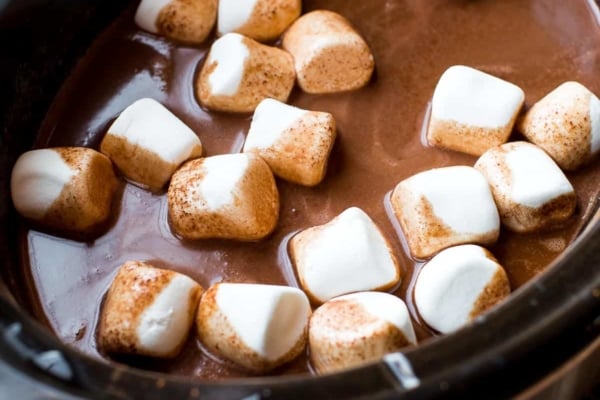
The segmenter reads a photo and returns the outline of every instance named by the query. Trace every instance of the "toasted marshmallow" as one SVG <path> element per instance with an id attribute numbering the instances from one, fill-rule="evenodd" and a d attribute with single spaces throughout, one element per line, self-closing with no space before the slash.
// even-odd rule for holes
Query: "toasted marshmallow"
<path id="1" fill-rule="evenodd" d="M 464 66 L 453 66 L 446 70 L 441 77 L 435 89 L 432 101 L 431 117 L 429 123 L 427 134 L 427 140 L 432 145 L 466 153 L 474 155 L 480 155 L 490 148 L 505 143 L 510 135 L 519 112 L 522 107 L 525 97 L 522 89 L 511 83 L 472 68 Z"/>
<path id="2" fill-rule="evenodd" d="M 325 112 L 309 111 L 300 109 L 272 99 L 265 99 L 256 108 L 244 147 L 243 151 L 256 153 L 262 157 L 269 165 L 275 174 L 286 180 L 307 186 L 313 186 L 321 182 L 326 172 L 328 158 L 334 143 L 336 134 L 335 121 L 332 115 Z"/>
<path id="3" fill-rule="evenodd" d="M 12 170 L 11 183 L 11 195 L 16 210 L 23 216 L 49 227 L 70 232 L 87 234 L 92 233 L 109 218 L 111 210 L 111 206 L 118 182 L 109 159 L 102 154 L 92 149 L 79 147 L 64 147 L 29 151 L 20 156 Z"/>
<path id="4" fill-rule="evenodd" d="M 483 175 L 474 168 L 465 166 L 455 166 L 435 169 L 419 173 L 400 182 L 393 191 L 391 197 L 392 208 L 406 238 L 412 256 L 419 259 L 427 258 L 444 248 L 459 244 L 469 243 L 492 244 L 498 239 L 500 224 L 498 212 L 488 183 Z"/>
<path id="5" fill-rule="evenodd" d="M 126 178 L 151 190 L 157 191 L 164 187 L 174 172 L 184 161 L 202 155 L 202 145 L 195 133 L 180 120 L 162 105 L 153 99 L 145 98 L 135 102 L 124 110 L 109 128 L 107 133 L 101 143 L 100 150 L 112 160 Z"/>
<path id="6" fill-rule="evenodd" d="M 311 312 L 310 304 L 305 294 L 299 289 L 286 286 L 238 283 L 218 283 L 209 288 L 201 300 L 198 310 L 196 323 L 199 338 L 208 350 L 243 367 L 256 372 L 265 372 L 294 359 L 305 349 L 308 323 Z"/>
<path id="7" fill-rule="evenodd" d="M 156 268 L 146 263 L 137 261 L 129 261 L 121 266 L 108 291 L 101 312 L 98 336 L 102 350 L 109 353 L 134 354 L 164 358 L 175 357 L 181 350 L 192 326 L 196 308 L 203 290 L 201 286 L 189 277 L 173 271 Z"/>
<path id="8" fill-rule="evenodd" d="M 346 210 L 326 224 L 307 229 L 294 236 L 289 243 L 290 258 L 296 269 L 302 288 L 315 303 L 322 303 L 336 296 L 358 291 L 377 290 L 386 290 L 396 285 L 400 280 L 400 270 L 389 244 L 376 225 L 365 212 L 358 208 L 353 207 Z"/>
<path id="9" fill-rule="evenodd" d="M 359 292 L 331 299 L 317 309 L 311 317 L 309 327 L 309 335 L 310 357 L 311 363 L 318 373 L 328 373 L 356 366 L 382 357 L 388 353 L 397 351 L 403 347 L 417 343 L 413 328 L 407 308 L 403 301 L 394 295 L 378 292 Z"/>
<path id="10" fill-rule="evenodd" d="M 284 35 L 282 44 L 283 48 L 291 53 L 294 58 L 298 84 L 306 93 L 330 93 L 353 90 L 363 87 L 368 83 L 374 69 L 374 60 L 370 49 L 366 42 L 344 17 L 331 11 L 319 10 L 307 13 L 295 21 Z"/>
<path id="11" fill-rule="evenodd" d="M 217 4 L 218 0 L 141 0 L 135 15 L 135 22 L 141 28 L 147 31 L 180 41 L 190 43 L 201 43 L 206 39 L 215 23 L 217 12 Z"/>
<path id="12" fill-rule="evenodd" d="M 270 97 L 282 101 L 286 101 L 293 87 L 295 79 L 295 73 L 291 55 L 281 49 L 264 45 L 253 40 L 236 33 L 229 33 L 216 40 L 213 44 L 196 82 L 196 94 L 201 104 L 205 107 L 213 110 L 235 112 L 253 112 L 257 105 L 264 99 Z"/>
<path id="13" fill-rule="evenodd" d="M 531 107 L 520 121 L 517 128 L 526 138 L 540 147 L 550 155 L 563 170 L 575 170 L 591 160 L 600 150 L 600 99 L 584 86 L 576 82 L 565 82 L 559 86 Z"/>
<path id="14" fill-rule="evenodd" d="M 232 32 L 236 32 L 259 41 L 270 41 L 278 38 L 289 25 L 300 16 L 301 10 L 301 0 L 248 0 L 241 2 L 237 0 L 220 0 L 219 4 L 217 30 L 220 35 Z"/>
<path id="15" fill-rule="evenodd" d="M 414 290 L 414 298 L 419 314 L 428 325 L 442 333 L 449 333 L 458 329 L 507 297 L 510 293 L 510 285 L 505 271 L 488 251 L 478 245 L 462 245 L 443 250 L 424 265 L 417 277 Z"/>
<path id="16" fill-rule="evenodd" d="M 575 210 L 577 199 L 572 185 L 562 171 L 546 153 L 535 145 L 525 142 L 511 142 L 489 150 L 480 157 L 475 166 L 487 179 L 490 184 L 496 205 L 497 205 L 502 223 L 510 229 L 519 232 L 532 232 L 565 220 L 571 216 Z"/>
<path id="17" fill-rule="evenodd" d="M 168 204 L 170 221 L 174 232 L 186 239 L 195 239 L 218 238 L 243 240 L 247 241 L 260 239 L 268 235 L 274 228 L 278 220 L 279 208 L 279 197 L 273 174 L 265 161 L 252 153 L 241 153 L 216 156 L 189 161 L 174 174 L 168 190 Z"/>

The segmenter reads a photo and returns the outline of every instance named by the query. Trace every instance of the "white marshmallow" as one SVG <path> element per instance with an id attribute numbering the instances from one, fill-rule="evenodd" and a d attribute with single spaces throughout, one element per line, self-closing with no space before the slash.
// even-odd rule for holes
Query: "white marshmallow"
<path id="1" fill-rule="evenodd" d="M 510 294 L 510 285 L 505 272 L 492 255 L 483 248 L 475 245 L 462 245 L 443 250 L 429 261 L 420 271 L 415 284 L 414 295 L 415 303 L 420 315 L 427 324 L 441 333 L 449 333 L 455 331 L 505 298 Z"/>
<path id="2" fill-rule="evenodd" d="M 469 243 L 492 244 L 498 239 L 500 219 L 488 183 L 482 174 L 474 168 L 465 166 L 452 166 L 425 171 L 408 178 L 399 183 L 392 193 L 391 204 L 394 212 L 400 223 L 413 257 L 421 259 L 429 257 L 441 249 L 458 244 Z"/>
<path id="3" fill-rule="evenodd" d="M 201 196 L 204 198 L 208 210 L 213 211 L 217 211 L 222 208 L 233 202 L 234 198 L 234 188 L 242 178 L 246 172 L 249 162 L 248 158 L 244 157 L 220 157 L 209 157 L 204 160 L 203 166 L 207 173 L 205 177 L 201 182 L 199 187 Z"/>
<path id="4" fill-rule="evenodd" d="M 219 96 L 233 96 L 238 92 L 245 70 L 245 63 L 250 54 L 249 50 L 243 41 L 244 36 L 236 33 L 232 33 L 223 36 L 213 43 L 207 63 L 217 65 L 209 76 L 207 81 L 210 83 L 212 94 Z"/>
<path id="5" fill-rule="evenodd" d="M 302 291 L 294 287 L 255 284 L 232 283 L 220 283 L 210 287 L 200 302 L 197 318 L 198 337 L 209 350 L 246 368 L 256 371 L 266 371 L 292 360 L 302 352 L 306 343 L 306 334 L 309 317 L 311 313 L 309 301 Z"/>
<path id="6" fill-rule="evenodd" d="M 392 287 L 400 281 L 400 269 L 388 243 L 373 221 L 359 208 L 351 207 L 326 224 L 304 230 L 293 237 L 290 242 L 290 257 L 296 268 L 302 288 L 314 302 L 321 303 L 340 295 L 356 291 L 375 290 L 384 290 Z"/>
<path id="7" fill-rule="evenodd" d="M 136 24 L 143 29 L 152 33 L 160 33 L 156 24 L 158 17 L 162 9 L 169 4 L 173 0 L 142 0 L 139 5 L 134 18 Z"/>
<path id="8" fill-rule="evenodd" d="M 219 2 L 217 28 L 220 35 L 236 31 L 243 26 L 250 19 L 255 7 L 259 0 L 248 0 L 241 2 L 234 0 L 220 0 Z"/>
<path id="9" fill-rule="evenodd" d="M 396 351 L 405 346 L 415 345 L 417 341 L 407 308 L 403 301 L 394 295 L 378 292 L 360 292 L 334 298 L 328 301 L 317 309 L 312 315 L 309 326 L 309 339 L 311 364 L 320 373 L 327 373 L 356 366 L 382 357 L 388 353 Z"/>

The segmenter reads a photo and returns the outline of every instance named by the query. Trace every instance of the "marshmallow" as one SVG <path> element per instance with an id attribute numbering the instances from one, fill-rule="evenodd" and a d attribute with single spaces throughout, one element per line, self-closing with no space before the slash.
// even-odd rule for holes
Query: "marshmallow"
<path id="1" fill-rule="evenodd" d="M 291 55 L 280 49 L 264 45 L 236 33 L 228 33 L 214 42 L 211 48 L 207 59 L 202 68 L 196 83 L 196 94 L 201 104 L 206 108 L 219 111 L 240 112 L 253 112 L 257 105 L 264 99 L 270 97 L 282 101 L 286 101 L 294 85 L 295 73 Z"/>
<path id="2" fill-rule="evenodd" d="M 185 239 L 223 238 L 249 241 L 264 238 L 274 229 L 278 219 L 279 209 L 279 197 L 273 174 L 267 164 L 259 157 L 250 153 L 240 153 L 215 156 L 191 161 L 185 164 L 173 175 L 168 191 L 168 206 L 171 225 L 174 231 Z"/>
<path id="3" fill-rule="evenodd" d="M 407 308 L 403 301 L 397 297 L 388 293 L 372 292 L 360 292 L 334 298 L 318 308 L 311 317 L 309 325 L 309 335 L 310 357 L 311 363 L 318 373 L 329 373 L 356 366 L 382 357 L 386 354 L 397 351 L 403 347 L 417 343 L 413 328 Z"/>
<path id="4" fill-rule="evenodd" d="M 22 216 L 49 227 L 76 233 L 92 233 L 108 220 L 111 210 L 111 206 L 118 182 L 109 159 L 102 154 L 92 149 L 79 147 L 64 147 L 29 151 L 20 156 L 12 170 L 11 183 L 11 196 L 16 209 Z"/>
<path id="5" fill-rule="evenodd" d="M 573 187 L 559 167 L 555 163 L 545 152 L 536 146 L 526 142 L 511 142 L 489 150 L 480 157 L 475 166 L 487 179 L 491 187 L 495 202 L 498 208 L 502 223 L 510 229 L 519 232 L 532 232 L 553 224 L 565 221 L 574 213 L 577 200 Z"/>
<path id="6" fill-rule="evenodd" d="M 217 7 L 218 0 L 141 0 L 135 15 L 135 22 L 141 28 L 152 33 L 159 34 L 172 39 L 184 42 L 197 44 L 203 42 L 210 33 L 216 21 Z"/>
<path id="7" fill-rule="evenodd" d="M 145 98 L 133 103 L 123 111 L 109 128 L 107 133 L 101 143 L 100 150 L 112 160 L 127 179 L 155 191 L 160 190 L 168 181 L 175 170 L 186 160 L 200 156 L 202 152 L 202 145 L 196 134 L 174 115 L 162 105 L 153 99 Z"/>
<path id="8" fill-rule="evenodd" d="M 517 86 L 513 84 L 472 68 L 464 66 L 452 66 L 443 73 L 435 89 L 432 101 L 431 117 L 428 125 L 427 138 L 429 144 L 474 155 L 480 155 L 490 148 L 505 143 L 510 135 L 517 117 L 525 98 L 523 90 Z"/>
<path id="9" fill-rule="evenodd" d="M 498 239 L 500 224 L 498 212 L 488 183 L 483 175 L 474 168 L 465 166 L 453 166 L 425 171 L 408 178 L 399 183 L 392 192 L 391 199 L 392 208 L 406 238 L 412 256 L 419 259 L 427 258 L 444 248 L 459 244 L 469 243 L 492 244 Z"/>
<path id="10" fill-rule="evenodd" d="M 584 86 L 576 82 L 565 82 L 555 89 L 531 107 L 520 121 L 517 128 L 526 138 L 546 151 L 563 170 L 575 170 L 592 159 L 600 150 L 600 99 Z"/>
<path id="11" fill-rule="evenodd" d="M 482 247 L 474 245 L 462 245 L 443 250 L 424 265 L 417 277 L 414 290 L 414 298 L 419 314 L 428 325 L 442 333 L 449 333 L 458 329 L 507 297 L 510 293 L 510 286 L 507 275 L 504 270 L 490 253 Z"/>
<path id="12" fill-rule="evenodd" d="M 238 0 L 220 0 L 219 3 L 217 29 L 219 36 L 231 32 L 237 32 L 258 41 L 272 41 L 279 37 L 288 26 L 301 15 L 301 0 L 246 0 L 242 2 Z"/>
<path id="13" fill-rule="evenodd" d="M 143 262 L 129 261 L 121 266 L 108 291 L 101 312 L 98 336 L 101 348 L 108 353 L 126 353 L 165 358 L 175 357 L 183 347 L 192 325 L 196 308 L 203 290 L 201 286 L 189 277 L 176 272 L 157 268 Z"/>
<path id="14" fill-rule="evenodd" d="M 321 182 L 325 175 L 328 159 L 336 136 L 335 121 L 330 113 L 303 110 L 272 99 L 265 99 L 256 108 L 244 147 L 243 151 L 256 153 L 267 162 L 275 174 L 282 178 L 302 185 L 313 186 Z"/>
<path id="15" fill-rule="evenodd" d="M 238 283 L 218 283 L 209 288 L 201 300 L 197 315 L 197 328 L 199 339 L 208 350 L 243 367 L 256 372 L 265 372 L 294 359 L 305 349 L 308 323 L 311 312 L 310 304 L 305 294 L 299 289 L 286 286 Z"/>
<path id="16" fill-rule="evenodd" d="M 386 290 L 396 285 L 400 280 L 400 269 L 389 244 L 376 225 L 365 212 L 358 208 L 353 207 L 346 210 L 326 224 L 301 231 L 290 240 L 289 249 L 290 258 L 296 269 L 302 288 L 315 303 L 322 303 L 336 296 L 358 291 L 377 290 Z"/>
<path id="17" fill-rule="evenodd" d="M 294 56 L 298 84 L 306 93 L 329 93 L 359 89 L 367 84 L 374 69 L 374 61 L 373 56 L 366 42 L 344 17 L 334 12 L 323 10 L 318 10 L 306 14 L 295 21 L 283 36 L 282 47 Z"/>

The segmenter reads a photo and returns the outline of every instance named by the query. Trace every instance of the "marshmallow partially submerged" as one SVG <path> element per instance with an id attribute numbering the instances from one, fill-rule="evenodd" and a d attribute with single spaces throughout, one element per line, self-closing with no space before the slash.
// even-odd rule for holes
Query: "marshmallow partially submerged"
<path id="1" fill-rule="evenodd" d="M 516 119 L 525 97 L 522 89 L 511 83 L 472 68 L 464 66 L 453 66 L 446 70 L 441 77 L 435 89 L 432 101 L 431 116 L 427 133 L 427 140 L 432 145 L 441 147 L 474 155 L 480 155 L 490 148 L 505 143 L 510 135 Z"/>
<path id="2" fill-rule="evenodd" d="M 336 136 L 335 121 L 330 113 L 303 110 L 272 99 L 265 99 L 256 108 L 243 150 L 245 152 L 252 152 L 261 156 L 269 165 L 275 174 L 284 179 L 307 186 L 313 186 L 321 182 L 325 175 L 328 159 Z"/>
<path id="3" fill-rule="evenodd" d="M 217 12 L 217 4 L 218 0 L 141 0 L 135 15 L 135 21 L 138 26 L 147 31 L 180 41 L 190 43 L 201 43 L 206 39 L 215 23 Z"/>
<path id="4" fill-rule="evenodd" d="M 402 300 L 395 296 L 387 293 L 373 292 L 359 292 L 331 299 L 317 309 L 311 317 L 309 327 L 309 341 L 311 365 L 320 373 L 328 373 L 356 366 L 366 362 L 375 360 L 391 352 L 397 351 L 403 347 L 417 343 L 410 317 L 406 306 Z"/>
<path id="5" fill-rule="evenodd" d="M 415 303 L 420 315 L 427 324 L 441 333 L 449 333 L 458 329 L 507 297 L 510 293 L 510 285 L 506 274 L 504 270 L 490 253 L 482 247 L 474 245 L 462 245 L 443 250 L 424 265 L 419 274 L 415 283 L 414 294 Z"/>
<path id="6" fill-rule="evenodd" d="M 235 33 L 229 33 L 216 40 L 213 44 L 196 82 L 196 94 L 201 104 L 206 108 L 219 111 L 240 112 L 253 112 L 257 105 L 264 99 L 269 97 L 282 101 L 286 101 L 294 85 L 295 77 L 292 56 L 283 50 L 258 43 L 254 40 Z"/>
<path id="7" fill-rule="evenodd" d="M 294 236 L 289 243 L 289 253 L 298 275 L 302 288 L 315 303 L 322 303 L 334 297 L 352 292 L 371 290 L 386 290 L 397 284 L 400 279 L 400 269 L 388 243 L 374 222 L 359 208 L 351 207 L 326 224 L 307 229 Z"/>
<path id="8" fill-rule="evenodd" d="M 219 7 L 217 28 L 219 35 L 221 35 L 232 32 L 237 32 L 258 41 L 270 41 L 275 39 L 280 36 L 289 25 L 300 16 L 301 10 L 301 0 L 247 0 L 241 2 L 237 0 L 219 0 Z"/>
<path id="9" fill-rule="evenodd" d="M 360 35 L 344 17 L 334 12 L 325 10 L 316 10 L 303 15 L 293 23 L 284 35 L 282 44 L 283 48 L 293 54 L 298 83 L 305 92 L 312 93 L 330 93 L 353 90 L 363 87 L 368 83 L 374 69 L 374 60 L 370 48 Z"/>
<path id="10" fill-rule="evenodd" d="M 563 170 L 575 170 L 589 161 L 600 152 L 600 99 L 579 82 L 565 82 L 559 86 L 531 107 L 518 124 L 519 131 L 523 133 L 526 138 L 540 147 L 550 155 Z"/>
<path id="11" fill-rule="evenodd" d="M 80 147 L 64 147 L 29 151 L 21 155 L 12 170 L 11 183 L 11 194 L 15 208 L 22 216 L 49 227 L 70 232 L 87 234 L 92 233 L 107 220 L 110 215 L 112 202 L 117 188 L 117 180 L 110 160 L 102 154 L 92 149 Z"/>
<path id="12" fill-rule="evenodd" d="M 187 276 L 172 271 L 156 268 L 140 261 L 130 261 L 121 266 L 109 289 L 101 312 L 98 336 L 101 348 L 108 353 L 125 353 L 164 358 L 176 357 L 183 346 L 191 328 L 196 308 L 203 290 L 200 285 Z"/>
<path id="13" fill-rule="evenodd" d="M 123 174 L 127 178 L 154 191 L 160 190 L 168 181 L 173 173 L 184 161 L 201 155 L 202 151 L 201 142 L 193 131 L 161 104 L 152 99 L 144 98 L 133 103 L 122 112 L 109 128 L 100 146 L 101 151 L 111 159 Z"/>
<path id="14" fill-rule="evenodd" d="M 296 358 L 305 348 L 308 322 L 311 312 L 309 301 L 302 291 L 294 287 L 257 284 L 231 283 L 219 283 L 209 288 L 201 300 L 197 315 L 197 330 L 201 342 L 212 352 L 252 371 L 265 372 Z"/>
<path id="15" fill-rule="evenodd" d="M 575 210 L 577 200 L 573 187 L 560 169 L 546 153 L 536 146 L 526 142 L 512 142 L 491 149 L 482 155 L 474 166 L 485 175 L 490 184 L 500 215 L 503 224 L 512 230 L 519 232 L 531 232 L 564 221 L 570 217 Z"/>
<path id="16" fill-rule="evenodd" d="M 488 183 L 483 175 L 474 168 L 465 166 L 454 166 L 425 171 L 401 181 L 392 192 L 391 199 L 392 208 L 405 236 L 412 256 L 419 259 L 427 258 L 444 248 L 459 244 L 470 243 L 493 244 L 499 236 L 500 222 L 498 212 Z"/>
<path id="17" fill-rule="evenodd" d="M 221 155 L 193 160 L 183 165 L 173 176 L 168 191 L 168 207 L 171 226 L 176 233 L 187 239 L 197 239 L 218 238 L 243 240 L 247 241 L 260 239 L 268 235 L 274 228 L 277 222 L 279 213 L 279 197 L 274 177 L 268 165 L 258 156 L 251 153 Z"/>

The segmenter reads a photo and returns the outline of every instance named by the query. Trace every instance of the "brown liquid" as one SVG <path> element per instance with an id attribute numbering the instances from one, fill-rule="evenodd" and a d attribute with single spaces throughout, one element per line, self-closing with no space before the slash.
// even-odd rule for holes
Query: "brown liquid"
<path id="1" fill-rule="evenodd" d="M 31 230 L 23 234 L 23 245 L 30 258 L 24 257 L 23 268 L 30 272 L 28 285 L 37 288 L 29 294 L 38 316 L 46 321 L 59 337 L 88 354 L 99 356 L 94 337 L 100 304 L 117 268 L 127 260 L 149 260 L 153 264 L 188 274 L 206 288 L 216 281 L 255 282 L 297 285 L 286 254 L 287 239 L 298 230 L 326 222 L 350 206 L 361 206 L 377 223 L 392 244 L 402 266 L 403 282 L 394 293 L 405 299 L 413 315 L 418 337 L 422 340 L 432 335 L 416 316 L 410 295 L 414 275 L 420 265 L 406 256 L 399 233 L 386 212 L 386 195 L 401 180 L 425 169 L 453 165 L 473 165 L 475 157 L 427 147 L 421 137 L 430 98 L 441 73 L 452 64 L 470 65 L 515 83 L 524 89 L 528 106 L 565 80 L 577 80 L 600 95 L 600 27 L 590 5 L 583 0 L 482 0 L 478 1 L 436 0 L 374 0 L 349 3 L 345 0 L 304 1 L 304 12 L 321 7 L 337 11 L 351 20 L 372 47 L 377 69 L 373 81 L 363 90 L 332 95 L 307 95 L 296 88 L 288 102 L 302 108 L 332 112 L 337 122 L 339 135 L 333 151 L 325 181 L 316 188 L 306 188 L 278 180 L 282 206 L 277 230 L 267 239 L 253 244 L 222 241 L 183 242 L 172 235 L 168 225 L 165 195 L 154 195 L 127 183 L 124 187 L 118 217 L 112 229 L 92 243 L 70 241 Z M 37 142 L 38 147 L 69 145 L 97 147 L 107 127 L 121 110 L 140 97 L 153 97 L 163 103 L 200 135 L 207 156 L 240 151 L 251 116 L 208 113 L 195 102 L 192 82 L 212 40 L 199 48 L 183 47 L 136 29 L 131 8 L 99 38 L 63 88 L 48 115 Z M 503 230 L 499 243 L 490 249 L 506 268 L 514 290 L 546 267 L 573 238 L 588 217 L 597 198 L 600 179 L 600 162 L 596 162 L 568 176 L 578 192 L 578 213 L 561 229 L 534 235 L 518 235 Z M 173 361 L 126 359 L 127 363 L 153 370 L 212 379 L 248 375 L 244 371 L 206 355 L 192 333 L 183 353 Z M 307 372 L 308 368 L 305 356 L 273 372 L 273 374 Z"/>

